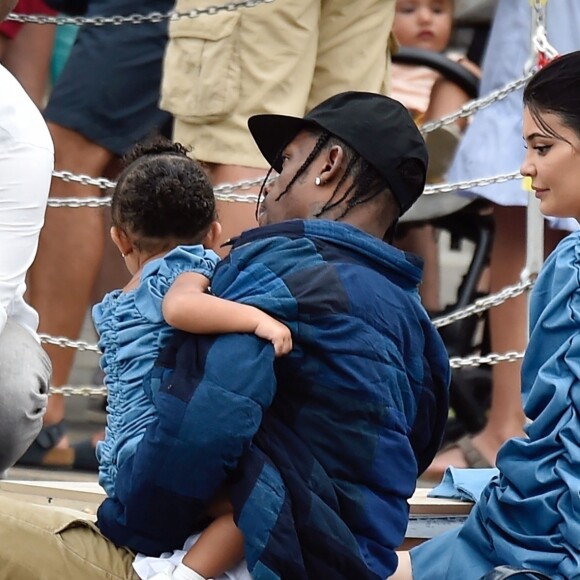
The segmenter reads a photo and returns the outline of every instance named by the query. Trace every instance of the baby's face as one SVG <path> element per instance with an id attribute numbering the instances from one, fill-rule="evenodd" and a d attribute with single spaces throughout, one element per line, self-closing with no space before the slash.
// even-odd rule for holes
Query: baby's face
<path id="1" fill-rule="evenodd" d="M 453 0 L 397 0 L 393 31 L 399 42 L 403 46 L 418 48 L 439 52 L 445 49 L 450 39 L 453 21 Z"/>

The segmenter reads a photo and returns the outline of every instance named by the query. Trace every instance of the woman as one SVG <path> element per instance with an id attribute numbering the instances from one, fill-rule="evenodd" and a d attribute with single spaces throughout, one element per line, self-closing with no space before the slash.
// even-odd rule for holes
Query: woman
<path id="1" fill-rule="evenodd" d="M 526 415 L 533 421 L 526 429 L 526 436 L 509 440 L 499 451 L 497 465 L 501 474 L 489 483 L 467 521 L 461 528 L 432 540 L 408 553 L 401 554 L 397 578 L 464 580 L 476 580 L 496 565 L 503 564 L 538 569 L 554 579 L 580 578 L 580 479 L 578 472 L 580 457 L 580 287 L 580 232 L 574 232 L 563 240 L 547 261 L 539 276 L 532 296 L 531 309 L 530 338 L 522 368 L 522 386 Z M 533 77 L 524 92 L 523 135 L 527 152 L 520 172 L 531 179 L 543 214 L 559 218 L 572 217 L 580 220 L 580 196 L 578 189 L 580 176 L 580 52 L 573 52 L 555 60 Z"/>

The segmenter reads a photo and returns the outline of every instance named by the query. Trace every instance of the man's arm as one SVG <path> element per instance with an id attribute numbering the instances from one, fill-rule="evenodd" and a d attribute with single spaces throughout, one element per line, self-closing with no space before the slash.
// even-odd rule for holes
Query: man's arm
<path id="1" fill-rule="evenodd" d="M 160 357 L 151 377 L 149 386 L 158 414 L 157 420 L 148 428 L 133 457 L 119 467 L 115 488 L 116 498 L 105 500 L 98 511 L 98 522 L 103 533 L 116 543 L 147 554 L 155 554 L 181 546 L 189 534 L 202 525 L 208 503 L 225 482 L 250 444 L 261 423 L 264 409 L 270 405 L 276 389 L 276 381 L 273 368 L 274 351 L 270 344 L 250 334 L 232 334 L 210 337 L 176 333 Z"/>

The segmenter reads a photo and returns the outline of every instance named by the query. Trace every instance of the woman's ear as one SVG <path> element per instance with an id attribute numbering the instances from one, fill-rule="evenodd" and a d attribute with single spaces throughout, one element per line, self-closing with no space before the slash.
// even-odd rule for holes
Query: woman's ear
<path id="1" fill-rule="evenodd" d="M 325 155 L 322 159 L 323 161 L 322 168 L 318 175 L 320 179 L 320 185 L 324 185 L 328 183 L 339 179 L 342 175 L 343 167 L 342 167 L 345 156 L 343 148 L 339 145 L 335 145 L 325 151 Z"/>
<path id="2" fill-rule="evenodd" d="M 216 220 L 211 223 L 209 227 L 208 231 L 201 244 L 206 248 L 211 249 L 215 249 L 217 245 L 222 232 L 222 227 L 220 223 Z"/>
<path id="3" fill-rule="evenodd" d="M 110 235 L 112 240 L 119 250 L 122 256 L 124 257 L 130 254 L 133 250 L 133 245 L 129 237 L 124 230 L 121 229 L 116 226 L 112 226 L 110 230 Z"/>

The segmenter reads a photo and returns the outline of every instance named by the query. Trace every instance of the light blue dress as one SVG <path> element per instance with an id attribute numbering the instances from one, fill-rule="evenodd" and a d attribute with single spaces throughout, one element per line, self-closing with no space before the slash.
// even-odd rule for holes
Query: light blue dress
<path id="1" fill-rule="evenodd" d="M 107 423 L 105 439 L 97 445 L 97 457 L 99 461 L 99 482 L 110 496 L 113 492 L 118 467 L 132 455 L 146 428 L 155 416 L 155 409 L 142 387 L 143 377 L 151 370 L 160 351 L 166 343 L 173 329 L 165 322 L 162 313 L 162 302 L 169 288 L 180 274 L 187 272 L 199 273 L 211 279 L 219 257 L 213 252 L 197 246 L 179 246 L 161 258 L 148 262 L 142 270 L 140 286 L 129 292 L 116 290 L 106 295 L 100 304 L 93 306 L 93 320 L 99 336 L 99 346 L 102 352 L 100 364 L 105 376 L 105 384 L 108 390 Z"/>
<path id="2" fill-rule="evenodd" d="M 501 449 L 496 462 L 500 474 L 488 484 L 465 524 L 459 529 L 437 537 L 411 551 L 414 580 L 476 580 L 496 565 L 503 564 L 539 569 L 555 580 L 571 580 L 580 578 L 580 232 L 575 232 L 564 239 L 547 260 L 534 287 L 530 314 L 531 334 L 522 369 L 522 387 L 526 414 L 533 422 L 527 428 L 527 438 L 510 439 Z"/>
<path id="3" fill-rule="evenodd" d="M 457 182 L 519 171 L 525 155 L 524 142 L 522 138 L 523 88 L 507 97 L 476 113 L 461 142 L 447 176 L 448 182 Z M 526 64 L 531 54 L 531 8 L 528 0 L 499 0 L 482 68 L 481 95 L 484 96 L 523 76 Z M 580 49 L 580 2 L 576 0 L 556 0 L 547 4 L 546 24 L 549 42 L 562 54 Z M 527 206 L 528 195 L 519 180 L 474 188 L 463 195 L 482 197 L 502 206 Z M 579 226 L 575 219 L 547 219 L 555 227 L 572 230 Z"/>

